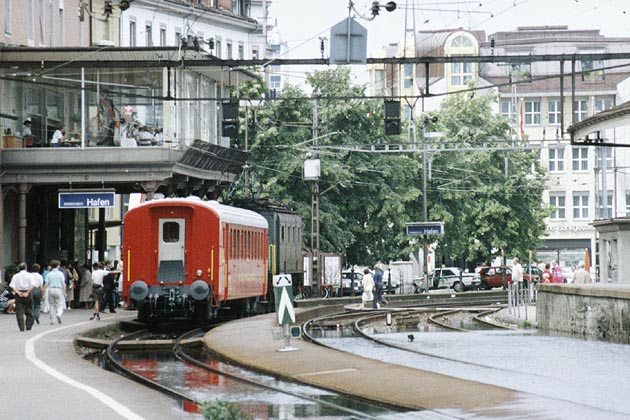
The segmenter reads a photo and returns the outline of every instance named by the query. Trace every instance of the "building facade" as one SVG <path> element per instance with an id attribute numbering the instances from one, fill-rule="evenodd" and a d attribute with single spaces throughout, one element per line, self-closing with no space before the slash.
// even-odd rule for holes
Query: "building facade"
<path id="1" fill-rule="evenodd" d="M 552 27 L 523 27 L 513 31 L 499 32 L 488 36 L 482 31 L 469 31 L 458 29 L 417 33 L 406 41 L 407 48 L 396 43 L 386 46 L 380 54 L 384 56 L 410 57 L 471 56 L 524 56 L 523 63 L 472 62 L 433 64 L 427 67 L 423 64 L 379 65 L 371 68 L 373 94 L 422 96 L 419 106 L 407 107 L 404 113 L 407 117 L 438 108 L 445 94 L 468 88 L 471 81 L 478 88 L 492 89 L 500 96 L 496 111 L 511 121 L 513 138 L 526 141 L 539 151 L 540 164 L 547 170 L 547 189 L 542 200 L 554 209 L 547 221 L 547 228 L 542 247 L 535 252 L 537 261 L 559 261 L 561 265 L 575 267 L 584 259 L 585 248 L 596 258 L 598 254 L 596 234 L 592 221 L 625 216 L 630 212 L 630 199 L 628 171 L 629 158 L 618 148 L 589 146 L 572 146 L 565 129 L 572 124 L 630 99 L 628 89 L 630 78 L 629 60 L 571 60 L 572 55 L 630 52 L 630 38 L 606 38 L 597 30 L 571 30 L 565 26 Z M 626 138 L 628 129 L 620 127 L 606 131 L 605 135 L 612 144 L 616 138 Z M 528 56 L 566 55 L 568 60 L 531 62 Z"/>

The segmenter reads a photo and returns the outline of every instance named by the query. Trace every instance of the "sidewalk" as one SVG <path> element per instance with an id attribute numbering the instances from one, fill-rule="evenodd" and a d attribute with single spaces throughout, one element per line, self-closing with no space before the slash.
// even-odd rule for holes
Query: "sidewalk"
<path id="1" fill-rule="evenodd" d="M 537 328 L 537 322 L 536 305 L 531 303 L 528 305 L 520 305 L 516 307 L 506 307 L 495 313 L 494 318 L 505 323 L 511 324 L 521 328 L 528 326 L 530 327 Z"/>
<path id="2" fill-rule="evenodd" d="M 135 313 L 122 310 L 115 314 L 103 313 L 100 321 L 88 321 L 92 311 L 85 309 L 76 309 L 63 313 L 61 325 L 49 325 L 48 314 L 41 314 L 40 324 L 35 324 L 30 331 L 19 332 L 15 315 L 0 313 L 0 346 L 3 356 L 0 360 L 1 379 L 0 408 L 0 417 L 9 419 L 35 419 L 62 420 L 87 418 L 91 420 L 187 418 L 185 414 L 172 399 L 127 379 L 113 372 L 106 371 L 92 362 L 82 359 L 75 351 L 73 343 L 76 336 L 97 326 L 103 326 L 135 317 Z"/>

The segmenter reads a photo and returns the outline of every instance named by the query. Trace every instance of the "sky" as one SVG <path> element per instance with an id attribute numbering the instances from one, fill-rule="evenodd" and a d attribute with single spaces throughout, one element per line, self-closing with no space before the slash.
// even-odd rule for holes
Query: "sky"
<path id="1" fill-rule="evenodd" d="M 397 0 L 397 9 L 390 13 L 382 9 L 377 17 L 371 20 L 361 18 L 358 14 L 371 19 L 370 9 L 373 0 L 353 0 L 354 9 L 352 15 L 368 32 L 368 54 L 391 42 L 401 42 L 406 32 L 412 34 L 414 25 L 417 31 L 426 31 L 449 28 L 484 30 L 487 35 L 501 31 L 510 31 L 522 26 L 566 25 L 571 29 L 599 29 L 606 37 L 630 37 L 630 0 L 481 0 L 475 1 L 437 0 Z M 349 0 L 272 0 L 270 11 L 271 22 L 276 23 L 283 41 L 287 43 L 290 53 L 284 58 L 321 58 L 319 37 L 330 38 L 330 28 L 349 17 Z M 301 73 L 314 70 L 303 66 L 292 66 L 290 83 L 300 84 Z M 325 57 L 329 57 L 326 39 Z M 389 0 L 381 0 L 383 6 Z"/>

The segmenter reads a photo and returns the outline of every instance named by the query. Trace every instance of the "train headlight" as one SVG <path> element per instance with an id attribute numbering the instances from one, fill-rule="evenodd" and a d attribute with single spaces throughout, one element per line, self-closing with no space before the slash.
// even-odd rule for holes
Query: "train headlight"
<path id="1" fill-rule="evenodd" d="M 209 287 L 204 281 L 200 280 L 196 280 L 191 284 L 190 289 L 190 296 L 195 300 L 199 300 L 199 301 L 207 299 L 209 295 Z"/>
<path id="2" fill-rule="evenodd" d="M 129 293 L 131 299 L 135 301 L 142 301 L 147 298 L 149 293 L 149 289 L 146 283 L 141 280 L 137 280 L 130 286 Z"/>
<path id="3" fill-rule="evenodd" d="M 196 275 L 199 279 L 202 276 L 203 272 L 200 268 L 199 270 L 196 271 Z"/>

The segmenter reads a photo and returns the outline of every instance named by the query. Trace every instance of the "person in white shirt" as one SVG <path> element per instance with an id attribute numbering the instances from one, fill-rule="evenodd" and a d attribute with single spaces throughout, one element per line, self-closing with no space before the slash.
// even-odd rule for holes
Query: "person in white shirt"
<path id="1" fill-rule="evenodd" d="M 65 277 L 63 273 L 59 270 L 60 262 L 59 260 L 52 260 L 51 263 L 52 270 L 46 275 L 46 293 L 48 293 L 50 325 L 54 324 L 55 316 L 58 323 L 61 324 L 61 316 L 65 307 L 66 288 Z"/>
<path id="2" fill-rule="evenodd" d="M 104 278 L 109 274 L 107 270 L 105 270 L 105 266 L 103 262 L 99 262 L 96 269 L 92 272 L 92 288 L 94 296 L 95 296 L 94 313 L 90 320 L 100 320 L 100 308 L 102 304 L 103 297 L 104 291 L 103 286 L 104 282 Z"/>
<path id="3" fill-rule="evenodd" d="M 34 323 L 33 312 L 33 299 L 32 297 L 33 281 L 32 275 L 26 271 L 27 266 L 25 262 L 18 265 L 18 272 L 12 278 L 9 286 L 13 291 L 15 298 L 15 312 L 19 329 L 20 331 L 31 330 Z"/>
<path id="4" fill-rule="evenodd" d="M 51 141 L 51 146 L 54 147 L 60 147 L 61 145 L 61 140 L 63 139 L 64 135 L 63 126 L 61 126 L 57 128 L 57 129 L 53 134 Z"/>

